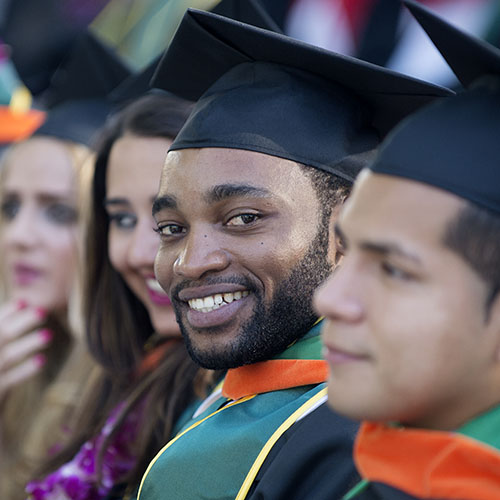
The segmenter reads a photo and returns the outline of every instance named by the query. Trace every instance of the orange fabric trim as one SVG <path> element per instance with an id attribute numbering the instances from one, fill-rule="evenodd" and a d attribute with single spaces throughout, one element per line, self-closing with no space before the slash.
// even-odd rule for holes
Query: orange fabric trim
<path id="1" fill-rule="evenodd" d="M 420 498 L 429 498 L 471 500 L 498 500 L 500 496 L 500 453 L 495 449 L 466 436 L 449 432 L 389 427 L 382 424 L 364 422 L 361 427 L 356 440 L 354 454 L 355 462 L 363 478 L 392 486 Z"/>
<path id="2" fill-rule="evenodd" d="M 45 119 L 46 113 L 38 110 L 31 110 L 26 113 L 13 113 L 9 107 L 2 106 L 0 109 L 0 142 L 12 142 L 25 139 L 31 135 L 43 122 Z"/>
<path id="3" fill-rule="evenodd" d="M 321 383 L 326 381 L 328 377 L 328 364 L 323 360 L 279 359 L 265 361 L 228 370 L 222 389 L 222 396 L 235 400 L 245 396 L 296 387 Z"/>
<path id="4" fill-rule="evenodd" d="M 176 344 L 182 341 L 179 339 L 171 339 L 173 340 L 166 341 L 152 349 L 148 352 L 142 360 L 137 370 L 137 376 L 139 377 L 151 372 L 156 368 L 157 368 L 161 361 L 165 356 L 168 350 Z"/>

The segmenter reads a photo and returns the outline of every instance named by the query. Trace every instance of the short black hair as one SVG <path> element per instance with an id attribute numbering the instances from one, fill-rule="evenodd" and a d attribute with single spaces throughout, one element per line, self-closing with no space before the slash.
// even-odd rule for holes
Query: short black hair
<path id="1" fill-rule="evenodd" d="M 479 207 L 469 202 L 465 202 L 464 207 L 459 210 L 457 214 L 447 226 L 444 236 L 444 244 L 464 259 L 488 285 L 489 292 L 486 304 L 487 315 L 500 289 L 500 215 L 484 208 Z"/>
<path id="2" fill-rule="evenodd" d="M 333 209 L 339 205 L 343 204 L 349 195 L 352 188 L 352 182 L 323 170 L 299 163 L 299 165 L 306 176 L 311 182 L 319 202 L 321 209 L 323 220 L 330 218 Z"/>
<path id="3" fill-rule="evenodd" d="M 328 249 L 331 242 L 330 238 L 332 227 L 330 227 L 330 221 L 333 210 L 337 207 L 343 204 L 350 194 L 352 187 L 352 182 L 344 179 L 329 172 L 318 169 L 304 164 L 298 163 L 299 167 L 310 181 L 314 190 L 320 206 L 320 217 L 318 223 L 318 245 Z"/>

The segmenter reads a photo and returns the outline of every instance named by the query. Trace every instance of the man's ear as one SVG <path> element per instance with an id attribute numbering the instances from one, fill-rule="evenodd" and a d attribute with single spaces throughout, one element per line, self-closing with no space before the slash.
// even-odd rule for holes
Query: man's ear
<path id="1" fill-rule="evenodd" d="M 333 265 L 334 268 L 339 264 L 342 258 L 342 255 L 336 251 L 335 232 L 335 224 L 344 204 L 345 200 L 344 200 L 333 208 L 330 216 L 329 225 L 329 250 L 328 254 L 329 260 Z"/>

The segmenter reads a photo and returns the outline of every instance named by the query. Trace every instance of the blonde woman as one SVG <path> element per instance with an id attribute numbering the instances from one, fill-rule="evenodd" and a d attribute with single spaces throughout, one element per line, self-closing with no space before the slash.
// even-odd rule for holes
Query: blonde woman
<path id="1" fill-rule="evenodd" d="M 90 363 L 78 339 L 82 339 L 76 306 L 77 298 L 80 249 L 83 242 L 82 210 L 92 173 L 91 150 L 86 146 L 50 136 L 38 135 L 10 147 L 3 158 L 0 174 L 0 264 L 4 298 L 0 309 L 0 497 L 12 500 L 24 498 L 23 487 L 32 465 L 42 459 L 50 446 L 64 440 L 62 420 L 77 398 L 77 389 Z"/>

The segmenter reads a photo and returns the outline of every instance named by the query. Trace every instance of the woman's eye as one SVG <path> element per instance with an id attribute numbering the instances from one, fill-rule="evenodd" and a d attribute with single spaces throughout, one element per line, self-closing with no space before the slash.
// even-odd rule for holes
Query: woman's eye
<path id="1" fill-rule="evenodd" d="M 158 224 L 158 227 L 153 229 L 161 236 L 166 236 L 166 237 L 185 233 L 186 229 L 183 227 L 179 225 L 175 224 Z"/>
<path id="2" fill-rule="evenodd" d="M 137 218 L 134 214 L 122 212 L 117 213 L 109 214 L 109 218 L 110 224 L 120 229 L 130 229 L 134 228 L 137 222 Z"/>
<path id="3" fill-rule="evenodd" d="M 7 220 L 11 220 L 15 218 L 20 209 L 20 201 L 13 199 L 9 199 L 11 200 L 6 200 L 2 202 L 1 207 L 1 214 L 3 219 Z"/>
<path id="4" fill-rule="evenodd" d="M 405 271 L 398 267 L 386 262 L 382 262 L 381 267 L 384 274 L 391 278 L 408 281 L 412 279 L 413 277 L 411 274 Z"/>
<path id="5" fill-rule="evenodd" d="M 46 213 L 48 218 L 52 221 L 58 224 L 65 225 L 69 225 L 75 223 L 78 217 L 77 210 L 73 207 L 69 205 L 62 203 L 56 203 L 50 205 L 46 207 Z"/>
<path id="6" fill-rule="evenodd" d="M 247 213 L 246 214 L 242 214 L 232 217 L 227 223 L 228 226 L 241 226 L 250 224 L 256 221 L 259 217 L 257 214 Z"/>

